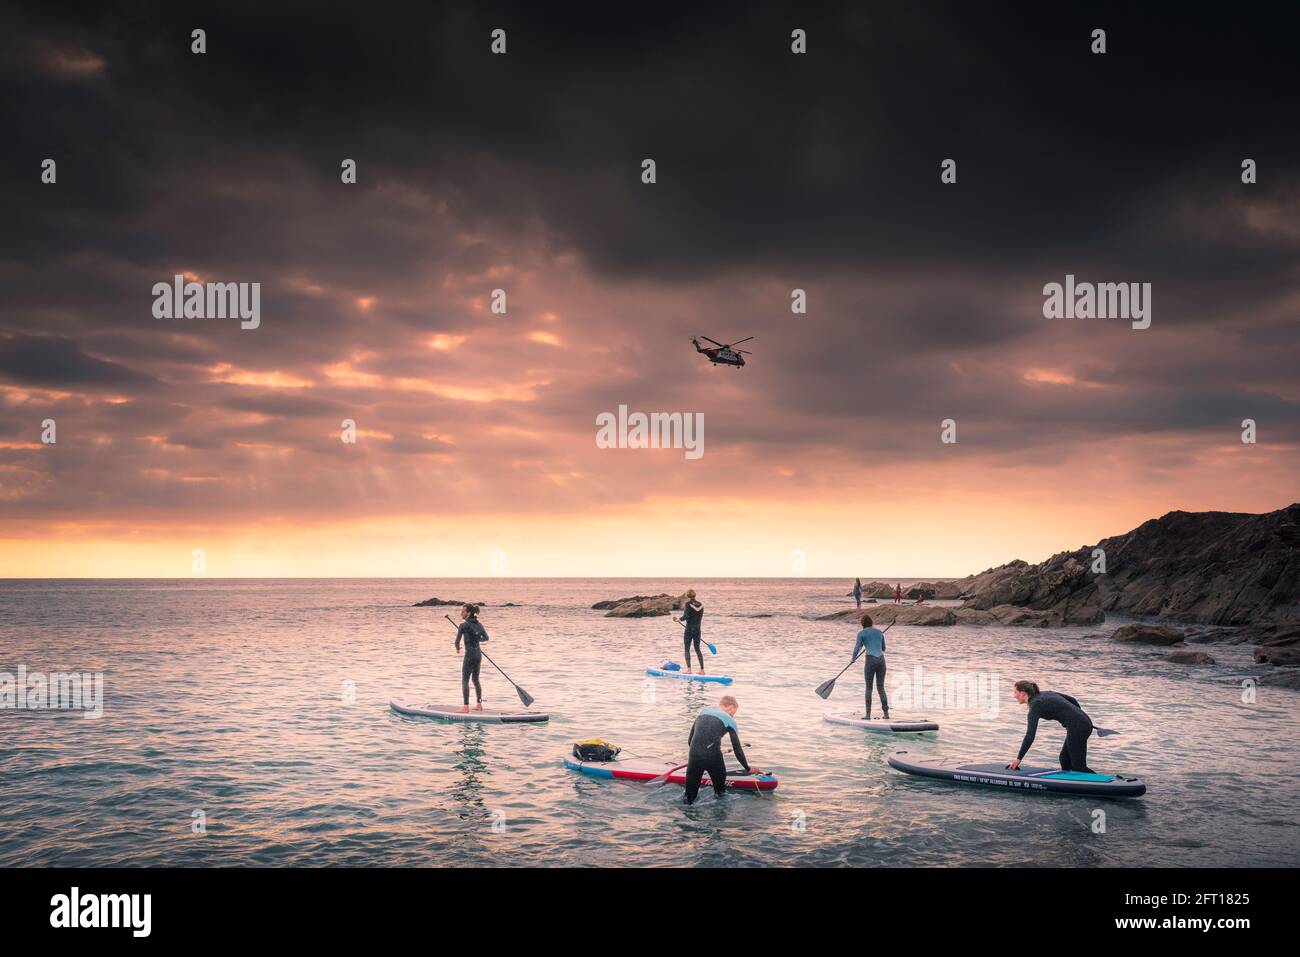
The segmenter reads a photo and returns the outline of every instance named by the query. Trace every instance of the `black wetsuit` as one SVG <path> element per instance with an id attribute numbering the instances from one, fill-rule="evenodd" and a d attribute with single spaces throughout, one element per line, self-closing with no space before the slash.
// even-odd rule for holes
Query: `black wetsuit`
<path id="1" fill-rule="evenodd" d="M 729 735 L 735 756 L 745 771 L 750 771 L 733 719 L 729 724 L 718 716 L 720 709 L 706 708 L 695 720 L 690 733 L 688 759 L 685 782 L 685 802 L 692 805 L 697 797 L 703 774 L 707 772 L 716 795 L 721 796 L 725 794 L 726 764 L 721 745 L 722 737 Z"/>
<path id="2" fill-rule="evenodd" d="M 479 645 L 489 639 L 485 629 L 476 618 L 470 618 L 459 626 L 456 637 L 455 648 L 460 651 L 462 638 L 465 643 L 465 649 L 462 667 L 462 688 L 464 705 L 469 706 L 469 682 L 472 677 L 478 704 L 482 702 L 482 694 L 480 682 L 480 669 L 482 661 L 482 655 Z"/>
<path id="3" fill-rule="evenodd" d="M 1093 773 L 1087 765 L 1087 741 L 1093 730 L 1093 724 L 1076 699 L 1063 693 L 1048 691 L 1040 692 L 1028 698 L 1028 727 L 1017 758 L 1022 760 L 1035 740 L 1038 722 L 1042 719 L 1059 721 L 1066 729 L 1066 740 L 1059 756 L 1062 770 L 1089 773 Z"/>
<path id="4" fill-rule="evenodd" d="M 691 667 L 691 649 L 693 644 L 695 653 L 699 662 L 700 672 L 704 671 L 704 661 L 701 649 L 701 622 L 703 611 L 702 603 L 697 600 L 692 600 L 685 603 L 682 617 L 685 625 L 684 644 L 685 665 L 689 671 Z"/>

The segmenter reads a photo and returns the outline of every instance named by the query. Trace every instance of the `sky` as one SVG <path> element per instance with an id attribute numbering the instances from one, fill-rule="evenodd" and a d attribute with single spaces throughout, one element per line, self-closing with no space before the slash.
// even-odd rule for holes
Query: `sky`
<path id="1" fill-rule="evenodd" d="M 1300 499 L 1300 83 L 1295 66 L 1296 11 L 1243 5 L 1170 17 L 1153 7 L 919 3 L 802 5 L 338 5 L 82 5 L 6 4 L 0 17 L 0 577 L 483 576 L 959 576 L 1092 543 L 1175 509 L 1267 512 Z M 153 286 L 180 274 L 196 282 L 260 282 L 260 322 L 155 318 Z M 1044 284 L 1081 281 L 1151 283 L 1151 327 L 1120 320 L 1043 318 Z M 705 450 L 598 448 L 596 418 L 619 409 L 703 415 Z M 725 343 L 753 336 L 746 368 L 713 367 L 689 342 L 701 334 Z M 207 53 L 191 53 L 192 29 L 206 30 Z M 793 29 L 806 30 L 807 53 L 791 52 Z M 943 160 L 956 160 L 956 183 L 940 182 Z M 1242 443 L 1242 420 L 1255 420 L 1258 442 Z M 341 182 L 343 160 L 356 160 L 356 184 Z M 807 313 L 791 311 L 793 289 L 806 291 Z M 506 314 L 492 312 L 492 290 L 506 291 Z M 41 182 L 44 159 L 56 160 L 56 183 Z M 1090 52 L 1097 27 L 1106 29 L 1106 53 Z M 1245 158 L 1256 161 L 1257 182 L 1241 182 Z M 496 28 L 506 31 L 506 54 L 491 53 Z M 343 420 L 356 422 L 356 443 L 341 441 Z"/>

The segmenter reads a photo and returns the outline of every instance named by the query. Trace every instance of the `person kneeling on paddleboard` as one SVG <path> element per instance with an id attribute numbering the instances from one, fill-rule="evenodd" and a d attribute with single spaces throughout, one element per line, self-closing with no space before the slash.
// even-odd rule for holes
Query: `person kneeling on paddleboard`
<path id="1" fill-rule="evenodd" d="M 1059 692 L 1041 691 L 1035 681 L 1021 680 L 1014 684 L 1014 697 L 1020 704 L 1028 704 L 1028 727 L 1017 757 L 1007 767 L 1016 771 L 1035 739 L 1039 719 L 1056 720 L 1066 728 L 1066 740 L 1059 756 L 1061 770 L 1095 774 L 1087 765 L 1087 742 L 1094 729 L 1091 719 L 1082 709 L 1076 698 Z"/>
<path id="2" fill-rule="evenodd" d="M 869 614 L 863 614 L 860 619 L 862 629 L 858 634 L 852 657 L 856 660 L 860 650 L 865 651 L 864 672 L 866 683 L 864 720 L 871 720 L 872 710 L 872 690 L 873 678 L 878 688 L 884 717 L 887 721 L 890 717 L 888 699 L 885 687 L 886 665 L 884 656 L 885 652 L 885 634 L 873 626 L 873 620 Z"/>
<path id="3" fill-rule="evenodd" d="M 467 604 L 462 607 L 461 616 L 463 622 L 458 628 L 455 640 L 456 651 L 460 652 L 462 638 L 465 643 L 464 656 L 462 666 L 462 687 L 464 706 L 459 713 L 469 713 L 469 682 L 472 677 L 477 701 L 476 711 L 483 711 L 480 672 L 482 660 L 480 644 L 489 640 L 485 629 L 476 617 L 479 610 L 477 605 Z"/>
<path id="4" fill-rule="evenodd" d="M 697 717 L 692 727 L 688 741 L 689 749 L 685 780 L 685 803 L 693 804 L 698 794 L 703 774 L 707 772 L 716 795 L 721 798 L 726 792 L 726 764 L 720 743 L 724 735 L 730 735 L 733 752 L 746 774 L 762 774 L 761 769 L 749 765 L 744 754 L 734 716 L 738 709 L 738 701 L 731 695 L 721 697 L 718 707 L 705 707 Z"/>
<path id="5" fill-rule="evenodd" d="M 704 661 L 701 648 L 701 622 L 703 611 L 703 604 L 697 600 L 695 591 L 691 589 L 685 592 L 682 619 L 673 618 L 674 621 L 681 621 L 685 624 L 684 645 L 685 662 L 688 674 L 695 674 L 691 669 L 691 652 L 692 644 L 699 663 L 699 674 L 705 674 Z"/>

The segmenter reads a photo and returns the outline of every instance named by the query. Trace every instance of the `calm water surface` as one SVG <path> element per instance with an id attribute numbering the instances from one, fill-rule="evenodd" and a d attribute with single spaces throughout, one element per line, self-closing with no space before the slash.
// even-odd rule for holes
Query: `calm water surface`
<path id="1" fill-rule="evenodd" d="M 0 710 L 0 866 L 43 865 L 927 865 L 1224 866 L 1300 864 L 1299 693 L 1262 687 L 1254 704 L 1242 703 L 1241 679 L 1260 672 L 1246 647 L 1210 646 L 1218 665 L 1196 669 L 1163 661 L 1161 649 L 1115 646 L 1105 638 L 1123 619 L 1093 629 L 894 628 L 889 635 L 890 688 L 905 675 L 997 674 L 999 710 L 921 708 L 943 725 L 938 737 L 900 740 L 825 723 L 813 689 L 847 662 L 857 627 L 811 620 L 847 605 L 848 582 L 804 579 L 693 581 L 706 604 L 705 637 L 720 648 L 709 669 L 733 675 L 743 739 L 753 762 L 781 776 L 773 796 L 736 794 L 684 808 L 680 789 L 591 780 L 564 769 L 560 760 L 574 740 L 602 735 L 638 755 L 682 761 L 691 720 L 723 690 L 645 677 L 646 663 L 681 659 L 680 628 L 668 619 L 616 620 L 588 608 L 601 598 L 682 590 L 687 582 L 622 580 L 497 580 L 0 582 L 0 670 L 104 672 L 106 705 L 99 721 L 68 712 Z M 1150 788 L 1145 798 L 1121 802 L 965 788 L 903 776 L 884 762 L 895 748 L 974 761 L 1013 758 L 1024 728 L 1024 710 L 1010 699 L 1010 683 L 1022 676 L 1076 695 L 1102 726 L 1124 732 L 1091 745 L 1093 768 L 1141 775 Z M 389 698 L 456 701 L 460 667 L 443 609 L 409 607 L 430 595 L 519 605 L 484 608 L 490 654 L 554 716 L 547 726 L 450 725 L 395 716 Z M 514 708 L 515 692 L 484 663 L 486 704 Z M 830 706 L 859 706 L 863 679 L 855 667 L 840 680 Z M 1043 727 L 1029 761 L 1051 764 L 1063 738 L 1055 725 Z M 191 833 L 196 811 L 206 818 L 206 835 Z M 1098 807 L 1105 811 L 1105 833 L 1093 830 Z"/>

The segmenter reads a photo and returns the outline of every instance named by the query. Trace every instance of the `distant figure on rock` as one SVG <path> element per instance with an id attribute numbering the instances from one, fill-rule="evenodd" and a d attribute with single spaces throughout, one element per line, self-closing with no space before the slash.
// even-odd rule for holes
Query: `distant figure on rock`
<path id="1" fill-rule="evenodd" d="M 860 578 L 855 578 L 855 584 L 853 590 L 853 594 L 857 607 L 860 608 L 862 603 L 862 594 L 863 592 Z"/>
<path id="2" fill-rule="evenodd" d="M 894 591 L 894 604 L 901 604 L 903 595 L 901 587 L 901 583 L 896 583 Z"/>

